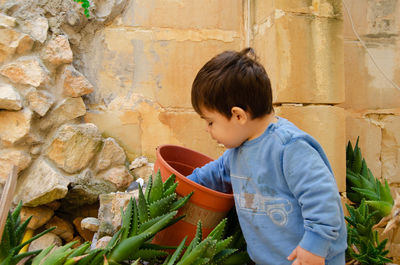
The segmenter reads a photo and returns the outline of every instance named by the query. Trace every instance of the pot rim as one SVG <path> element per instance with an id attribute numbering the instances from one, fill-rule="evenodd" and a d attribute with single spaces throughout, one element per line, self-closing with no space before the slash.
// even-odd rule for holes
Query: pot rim
<path id="1" fill-rule="evenodd" d="M 203 192 L 211 194 L 214 196 L 221 197 L 225 199 L 233 199 L 233 194 L 231 193 L 225 193 L 213 190 L 188 179 L 187 178 L 187 177 L 183 175 L 176 170 L 170 165 L 166 161 L 162 156 L 160 152 L 160 149 L 170 147 L 172 147 L 185 150 L 207 158 L 210 159 L 210 162 L 215 160 L 214 159 L 206 155 L 191 149 L 182 146 L 167 144 L 163 144 L 165 145 L 159 145 L 156 149 L 156 155 L 158 159 L 160 159 L 165 167 L 166 167 L 182 181 L 186 184 L 192 186 L 197 189 Z"/>

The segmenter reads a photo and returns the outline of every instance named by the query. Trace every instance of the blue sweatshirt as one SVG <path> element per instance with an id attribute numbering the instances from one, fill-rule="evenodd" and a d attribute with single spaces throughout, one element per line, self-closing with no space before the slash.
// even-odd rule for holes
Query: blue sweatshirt
<path id="1" fill-rule="evenodd" d="M 241 146 L 228 150 L 218 159 L 200 168 L 194 170 L 188 178 L 200 184 L 215 190 L 234 194 L 236 211 L 247 244 L 249 256 L 257 264 L 267 264 L 271 265 L 286 264 L 293 264 L 286 258 L 298 245 L 314 254 L 324 257 L 328 260 L 338 255 L 343 255 L 347 246 L 346 241 L 347 237 L 345 222 L 338 189 L 328 160 L 321 147 L 316 140 L 285 119 L 278 117 L 278 122 L 270 124 L 264 133 L 256 139 L 244 142 Z"/>

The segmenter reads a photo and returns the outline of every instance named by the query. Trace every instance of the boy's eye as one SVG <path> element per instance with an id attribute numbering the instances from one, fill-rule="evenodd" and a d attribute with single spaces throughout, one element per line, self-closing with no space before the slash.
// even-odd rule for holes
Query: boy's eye
<path id="1" fill-rule="evenodd" d="M 212 126 L 213 122 L 208 122 L 208 126 Z"/>

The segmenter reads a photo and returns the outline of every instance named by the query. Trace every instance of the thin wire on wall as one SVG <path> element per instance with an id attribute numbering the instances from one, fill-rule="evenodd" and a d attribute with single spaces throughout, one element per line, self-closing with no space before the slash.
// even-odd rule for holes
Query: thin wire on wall
<path id="1" fill-rule="evenodd" d="M 345 0 L 342 0 L 344 6 L 347 14 L 349 18 L 352 28 L 353 31 L 355 35 L 361 44 L 364 48 L 374 64 L 379 71 L 384 77 L 385 79 L 391 83 L 394 87 L 400 91 L 400 87 L 391 79 L 386 74 L 377 63 L 375 59 L 371 53 L 370 52 L 365 43 L 360 37 L 355 28 L 355 26 L 353 20 L 346 3 Z"/>

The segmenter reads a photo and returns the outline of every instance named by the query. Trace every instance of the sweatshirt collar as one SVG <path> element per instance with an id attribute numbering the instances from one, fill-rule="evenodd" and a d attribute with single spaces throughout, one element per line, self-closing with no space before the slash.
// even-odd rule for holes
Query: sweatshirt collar
<path id="1" fill-rule="evenodd" d="M 277 117 L 277 122 L 273 123 L 270 123 L 265 131 L 258 137 L 249 141 L 248 140 L 244 142 L 243 142 L 241 146 L 247 146 L 255 144 L 262 140 L 262 139 L 266 137 L 282 124 L 282 123 L 285 119 L 278 116 L 275 116 L 276 119 Z"/>

